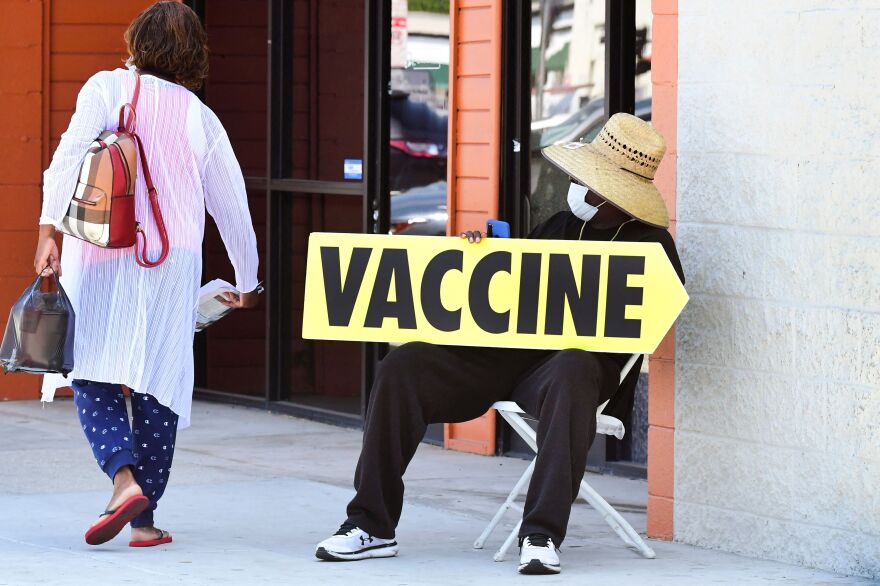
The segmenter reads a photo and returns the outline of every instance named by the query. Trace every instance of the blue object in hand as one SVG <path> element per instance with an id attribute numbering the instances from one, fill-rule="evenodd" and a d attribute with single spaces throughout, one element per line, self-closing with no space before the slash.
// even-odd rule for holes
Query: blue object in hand
<path id="1" fill-rule="evenodd" d="M 497 238 L 510 238 L 510 226 L 508 222 L 497 220 L 487 220 L 487 236 Z"/>

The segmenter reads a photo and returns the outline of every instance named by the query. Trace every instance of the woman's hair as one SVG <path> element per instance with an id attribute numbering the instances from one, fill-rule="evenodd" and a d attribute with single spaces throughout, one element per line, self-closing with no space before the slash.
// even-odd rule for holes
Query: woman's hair
<path id="1" fill-rule="evenodd" d="M 130 56 L 130 62 L 139 69 L 151 71 L 169 78 L 191 90 L 199 89 L 207 75 L 208 69 L 208 59 L 207 36 L 199 18 L 193 10 L 184 4 L 174 1 L 161 1 L 147 8 L 132 21 L 124 36 Z"/>

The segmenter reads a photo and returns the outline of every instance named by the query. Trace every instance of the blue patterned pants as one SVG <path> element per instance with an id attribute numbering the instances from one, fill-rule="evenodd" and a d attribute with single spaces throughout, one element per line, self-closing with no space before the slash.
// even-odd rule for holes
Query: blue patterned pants
<path id="1" fill-rule="evenodd" d="M 130 425 L 124 395 L 120 385 L 80 380 L 73 380 L 74 401 L 82 428 L 90 444 L 97 462 L 101 468 L 112 480 L 120 469 L 126 466 L 132 466 L 134 476 L 151 505 L 130 523 L 132 527 L 153 527 L 153 512 L 167 485 L 172 462 L 178 422 L 178 416 L 167 407 L 162 405 L 151 395 L 131 392 L 132 420 Z"/>

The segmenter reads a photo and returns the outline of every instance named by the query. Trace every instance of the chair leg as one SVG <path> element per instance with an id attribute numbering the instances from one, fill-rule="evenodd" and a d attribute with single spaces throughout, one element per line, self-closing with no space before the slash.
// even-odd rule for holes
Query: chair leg
<path id="1" fill-rule="evenodd" d="M 642 538 L 622 516 L 584 480 L 580 484 L 579 495 L 587 501 L 594 509 L 598 511 L 606 522 L 627 545 L 635 549 L 645 558 L 654 559 L 657 555 L 645 542 Z"/>
<path id="2" fill-rule="evenodd" d="M 522 524 L 522 518 L 521 516 L 518 522 L 506 539 L 499 550 L 495 554 L 493 559 L 497 562 L 503 562 L 508 551 L 517 537 Z"/>
<path id="3" fill-rule="evenodd" d="M 490 522 L 479 537 L 474 543 L 474 549 L 482 549 L 486 541 L 504 515 L 514 504 L 514 502 L 522 492 L 524 488 L 528 483 L 533 473 L 535 464 L 534 458 L 521 477 L 515 485 L 505 501 L 499 508 Z"/>
<path id="4" fill-rule="evenodd" d="M 655 553 L 625 519 L 583 479 L 580 485 L 579 495 L 601 514 L 606 523 L 610 526 L 626 545 L 636 550 L 645 558 L 652 559 L 656 557 Z M 536 459 L 533 459 L 528 468 L 514 487 L 504 504 L 500 507 L 489 524 L 474 544 L 474 549 L 481 549 L 507 510 L 511 508 L 519 508 L 514 502 L 532 477 Z M 509 423 L 514 430 L 531 448 L 537 452 L 537 444 L 535 432 L 518 413 L 499 410 L 499 414 Z M 517 537 L 522 524 L 522 516 L 494 556 L 495 561 L 503 561 L 508 551 Z"/>

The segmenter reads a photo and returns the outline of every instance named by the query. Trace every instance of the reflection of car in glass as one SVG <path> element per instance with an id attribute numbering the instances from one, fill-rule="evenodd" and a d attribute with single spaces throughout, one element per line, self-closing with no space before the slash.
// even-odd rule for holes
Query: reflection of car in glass
<path id="1" fill-rule="evenodd" d="M 542 148 L 555 144 L 574 142 L 591 142 L 599 132 L 604 122 L 604 99 L 598 98 L 588 103 L 579 110 L 555 126 L 542 128 L 531 133 L 530 150 L 531 191 L 530 202 L 530 223 L 532 227 L 547 219 L 558 211 L 567 209 L 567 194 L 569 186 L 569 178 L 543 158 L 540 152 Z M 635 108 L 635 115 L 647 121 L 651 121 L 651 99 L 636 101 Z"/>
<path id="2" fill-rule="evenodd" d="M 429 185 L 415 187 L 391 196 L 391 217 L 389 234 L 445 236 L 448 218 L 447 205 L 447 186 L 446 181 L 438 181 Z"/>
<path id="3" fill-rule="evenodd" d="M 425 103 L 412 100 L 409 93 L 397 90 L 391 92 L 390 109 L 390 140 L 389 181 L 391 193 L 446 180 L 448 116 L 442 115 Z"/>

